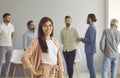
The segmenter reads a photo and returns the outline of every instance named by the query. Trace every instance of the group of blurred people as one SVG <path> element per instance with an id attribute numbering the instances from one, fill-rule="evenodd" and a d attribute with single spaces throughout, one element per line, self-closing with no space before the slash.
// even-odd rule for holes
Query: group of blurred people
<path id="1" fill-rule="evenodd" d="M 64 78 L 63 73 L 64 69 L 62 62 L 62 61 L 59 44 L 56 38 L 55 39 L 53 33 L 54 29 L 54 25 L 52 19 L 49 17 L 42 17 L 40 21 L 38 27 L 38 31 L 35 30 L 35 25 L 33 20 L 31 20 L 27 22 L 27 26 L 28 30 L 24 33 L 23 38 L 23 43 L 24 51 L 25 51 L 21 59 L 22 62 L 25 69 L 28 69 L 30 72 L 30 77 L 33 78 Z M 62 48 L 64 58 L 66 63 L 67 70 L 68 76 L 69 78 L 73 78 L 73 73 L 74 69 L 73 66 L 76 55 L 76 51 L 79 43 L 82 42 L 85 44 L 85 50 L 87 65 L 90 74 L 90 78 L 96 78 L 96 73 L 94 65 L 94 55 L 97 51 L 96 50 L 96 30 L 94 22 L 98 21 L 97 20 L 95 14 L 91 13 L 87 15 L 87 23 L 89 26 L 87 30 L 84 38 L 80 37 L 80 36 L 77 29 L 73 26 L 72 25 L 72 17 L 70 16 L 65 16 L 65 22 L 66 26 L 60 31 L 60 39 L 63 46 L 63 50 Z M 117 30 L 118 24 L 118 20 L 116 19 L 112 19 L 110 24 L 111 26 L 111 28 L 107 29 L 104 30 L 100 42 L 100 48 L 104 55 L 103 63 L 102 68 L 102 78 L 107 78 L 107 74 L 110 63 L 111 65 L 111 78 L 117 78 L 116 74 L 117 70 L 118 56 L 118 46 L 120 43 L 120 31 Z M 13 51 L 13 44 L 12 44 L 14 33 L 14 25 L 10 23 L 11 18 L 11 14 L 10 13 L 7 13 L 3 14 L 3 22 L 0 26 L 0 73 L 1 77 L 0 78 L 8 78 L 8 76 L 11 64 L 11 59 Z M 5 70 L 3 75 L 1 75 L 2 67 L 3 66 Z M 5 59 L 5 66 L 4 64 L 3 59 Z"/>

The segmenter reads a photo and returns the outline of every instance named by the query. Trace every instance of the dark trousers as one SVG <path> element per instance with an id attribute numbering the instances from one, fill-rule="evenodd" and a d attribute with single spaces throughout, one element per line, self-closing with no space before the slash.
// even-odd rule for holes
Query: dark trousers
<path id="1" fill-rule="evenodd" d="M 94 66 L 94 54 L 89 55 L 91 54 L 86 54 L 87 66 L 90 74 L 90 78 L 96 78 L 96 74 Z"/>
<path id="2" fill-rule="evenodd" d="M 67 70 L 69 78 L 72 78 L 73 74 L 73 67 L 74 61 L 76 54 L 76 49 L 68 52 L 66 51 L 65 53 L 63 50 L 63 53 L 65 60 L 67 68 Z"/>

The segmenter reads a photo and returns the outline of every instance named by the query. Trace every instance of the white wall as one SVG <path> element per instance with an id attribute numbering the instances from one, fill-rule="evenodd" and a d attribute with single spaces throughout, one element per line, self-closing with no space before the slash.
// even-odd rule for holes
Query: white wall
<path id="1" fill-rule="evenodd" d="M 38 23 L 42 17 L 47 16 L 51 17 L 54 23 L 55 29 L 55 33 L 54 31 L 55 36 L 58 40 L 60 39 L 59 36 L 60 30 L 64 27 L 65 27 L 64 21 L 64 17 L 67 15 L 70 15 L 72 18 L 73 22 L 73 26 L 77 27 L 80 33 L 80 36 L 83 37 L 84 37 L 86 30 L 88 26 L 86 23 L 86 20 L 88 13 L 95 13 L 95 14 L 97 17 L 98 21 L 95 23 L 97 31 L 97 52 L 95 56 L 95 67 L 97 72 L 101 72 L 102 58 L 103 60 L 102 54 L 100 51 L 99 47 L 99 43 L 101 36 L 103 30 L 105 26 L 105 0 L 0 0 L 0 23 L 2 23 L 2 17 L 3 13 L 8 12 L 12 14 L 12 22 L 15 26 L 14 46 L 14 48 L 22 48 L 22 37 L 23 33 L 27 30 L 26 23 L 29 20 L 34 20 L 36 24 L 36 28 L 38 27 Z M 87 68 L 85 55 L 84 52 L 84 44 L 80 43 L 80 47 L 79 47 L 81 51 L 82 55 L 82 60 L 79 64 L 79 68 L 81 72 L 88 72 Z M 62 45 L 60 43 L 61 47 L 62 49 Z"/>
<path id="2" fill-rule="evenodd" d="M 120 22 L 120 0 L 106 0 L 107 4 L 106 17 L 107 15 L 107 24 L 106 22 L 107 26 L 108 28 L 110 25 L 110 23 L 111 19 L 115 18 L 119 20 Z M 120 31 L 120 26 L 118 28 Z M 119 24 L 120 24 L 120 23 L 119 22 Z"/>
<path id="3" fill-rule="evenodd" d="M 120 0 L 107 0 L 107 2 L 108 6 L 107 4 L 108 12 L 106 12 L 107 14 L 106 13 L 107 17 L 107 21 L 108 19 L 107 25 L 108 23 L 107 27 L 110 27 L 110 23 L 111 19 L 115 18 L 116 19 L 119 21 L 118 30 L 120 30 Z M 119 46 L 119 54 L 120 52 L 120 44 Z"/>

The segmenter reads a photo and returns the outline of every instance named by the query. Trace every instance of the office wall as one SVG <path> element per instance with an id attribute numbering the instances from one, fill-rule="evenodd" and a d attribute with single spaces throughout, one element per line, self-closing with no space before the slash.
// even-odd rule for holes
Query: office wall
<path id="1" fill-rule="evenodd" d="M 14 44 L 14 48 L 18 49 L 22 49 L 22 37 L 23 33 L 27 30 L 26 24 L 28 20 L 34 20 L 35 22 L 36 28 L 37 30 L 38 24 L 39 22 L 42 17 L 47 16 L 51 17 L 54 23 L 55 28 L 54 33 L 54 35 L 59 41 L 60 42 L 60 36 L 59 38 L 60 30 L 64 27 L 65 27 L 64 21 L 64 17 L 67 15 L 70 15 L 72 18 L 72 25 L 77 28 L 79 32 L 81 37 L 84 37 L 86 30 L 88 26 L 86 23 L 87 16 L 89 13 L 93 13 L 95 14 L 97 18 L 97 22 L 95 24 L 97 32 L 97 52 L 95 55 L 95 67 L 97 72 L 101 72 L 102 59 L 103 59 L 102 53 L 100 51 L 99 47 L 99 43 L 101 36 L 103 30 L 105 26 L 105 0 L 0 0 L 0 23 L 2 23 L 2 17 L 3 13 L 8 12 L 12 14 L 12 21 L 11 21 L 15 26 Z M 79 63 L 78 63 L 80 71 L 83 72 L 88 72 L 86 62 L 86 58 L 84 52 L 84 44 L 82 43 L 81 42 L 79 46 L 82 56 L 82 61 Z M 61 50 L 62 48 L 61 42 L 60 44 Z M 65 62 L 64 65 L 65 67 Z M 64 61 L 64 58 L 63 59 Z"/>
<path id="2" fill-rule="evenodd" d="M 106 11 L 107 23 L 106 23 L 108 26 L 109 28 L 111 19 L 115 18 L 120 21 L 120 0 L 106 0 L 106 4 L 108 4 L 106 6 L 107 10 Z M 117 28 L 120 30 L 120 27 Z"/>

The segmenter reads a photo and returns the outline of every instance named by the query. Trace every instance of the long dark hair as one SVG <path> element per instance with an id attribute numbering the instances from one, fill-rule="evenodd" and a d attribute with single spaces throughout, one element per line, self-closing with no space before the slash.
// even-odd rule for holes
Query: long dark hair
<path id="1" fill-rule="evenodd" d="M 47 53 L 48 51 L 48 47 L 46 42 L 45 35 L 42 29 L 42 28 L 46 22 L 50 21 L 53 27 L 53 23 L 51 19 L 52 18 L 47 17 L 43 17 L 40 21 L 39 23 L 38 32 L 38 36 L 39 44 L 43 52 Z M 52 33 L 51 32 L 50 37 L 53 37 L 53 30 Z"/>

